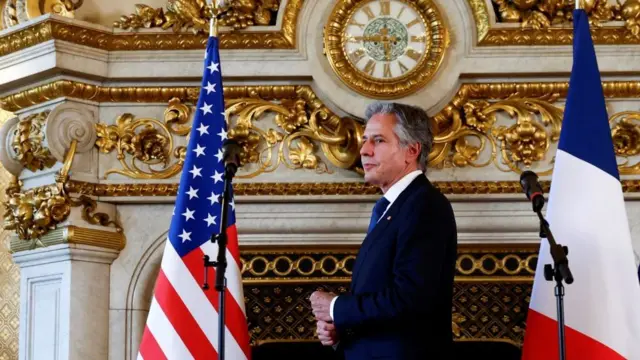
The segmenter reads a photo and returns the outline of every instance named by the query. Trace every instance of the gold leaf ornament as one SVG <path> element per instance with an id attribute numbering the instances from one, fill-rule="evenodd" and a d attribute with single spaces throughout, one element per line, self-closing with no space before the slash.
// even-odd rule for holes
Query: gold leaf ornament
<path id="1" fill-rule="evenodd" d="M 639 174 L 640 170 L 640 161 L 636 161 L 633 165 L 632 158 L 640 154 L 640 112 L 625 111 L 614 114 L 610 117 L 610 124 L 612 124 L 612 137 L 615 153 L 624 160 L 618 164 L 618 168 L 621 175 Z"/>
<path id="2" fill-rule="evenodd" d="M 115 125 L 108 125 L 101 123 L 96 124 L 97 139 L 96 145 L 102 153 L 109 153 L 116 149 L 118 158 L 124 169 L 110 169 L 105 172 L 105 178 L 110 174 L 115 173 L 134 178 L 148 179 L 153 178 L 169 178 L 180 172 L 184 157 L 183 145 L 174 149 L 172 135 L 167 125 L 155 119 L 143 118 L 138 120 L 131 114 L 127 113 L 118 117 Z M 179 115 L 176 121 L 165 113 L 165 118 L 171 120 L 170 126 L 180 123 Z M 173 155 L 178 159 L 171 165 L 170 153 L 173 149 Z M 163 165 L 162 169 L 154 169 L 153 165 Z M 141 168 L 138 162 L 145 164 L 145 168 Z M 126 154 L 133 155 L 129 160 Z"/>

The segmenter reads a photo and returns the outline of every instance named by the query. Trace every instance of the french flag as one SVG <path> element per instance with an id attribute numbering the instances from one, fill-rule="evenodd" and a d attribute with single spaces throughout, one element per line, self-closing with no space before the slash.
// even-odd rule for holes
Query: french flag
<path id="1" fill-rule="evenodd" d="M 566 360 L 597 360 L 640 359 L 640 287 L 623 196 L 595 52 L 590 33 L 587 14 L 578 8 L 574 13 L 573 65 L 559 143 L 556 155 L 546 216 L 557 244 L 568 246 L 568 260 L 575 282 L 565 286 L 564 308 L 565 320 Z M 547 241 L 542 239 L 527 319 L 523 351 L 523 360 L 550 360 L 559 359 L 557 312 L 554 281 L 547 281 L 544 276 L 544 264 L 553 264 Z"/>

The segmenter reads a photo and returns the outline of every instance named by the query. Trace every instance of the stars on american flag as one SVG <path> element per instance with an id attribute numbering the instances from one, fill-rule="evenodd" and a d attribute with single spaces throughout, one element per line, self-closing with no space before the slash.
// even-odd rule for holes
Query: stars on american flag
<path id="1" fill-rule="evenodd" d="M 193 123 L 193 128 L 184 167 L 187 174 L 181 179 L 180 192 L 176 199 L 176 206 L 169 237 L 175 242 L 176 248 L 182 256 L 211 239 L 212 232 L 219 231 L 225 170 L 223 161 L 224 155 L 222 146 L 228 135 L 225 112 L 219 63 L 206 58 L 205 63 L 207 70 L 201 86 L 201 90 Z M 235 202 L 232 197 L 229 201 L 229 223 L 235 223 Z"/>

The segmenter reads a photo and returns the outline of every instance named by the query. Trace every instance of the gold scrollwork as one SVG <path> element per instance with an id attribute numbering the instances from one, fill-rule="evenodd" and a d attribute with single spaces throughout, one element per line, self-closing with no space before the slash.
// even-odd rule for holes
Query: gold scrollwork
<path id="1" fill-rule="evenodd" d="M 362 139 L 363 126 L 351 118 L 340 118 L 323 105 L 308 86 L 284 86 L 280 87 L 242 87 L 228 92 L 225 115 L 230 123 L 229 137 L 238 141 L 243 148 L 241 164 L 258 164 L 257 169 L 237 175 L 238 178 L 251 178 L 263 173 L 273 171 L 283 163 L 291 169 L 309 169 L 321 173 L 330 171 L 316 154 L 314 141 L 318 142 L 327 159 L 336 166 L 349 169 L 357 166 L 359 159 L 358 152 Z M 153 179 L 167 179 L 181 171 L 186 153 L 185 146 L 174 147 L 172 134 L 186 137 L 192 128 L 187 124 L 192 113 L 189 107 L 174 97 L 165 112 L 165 124 L 153 119 L 136 119 L 130 114 L 125 114 L 116 119 L 116 125 L 96 124 L 97 138 L 96 145 L 104 154 L 116 150 L 118 158 L 124 169 L 111 169 L 105 172 L 105 177 L 114 172 L 132 178 Z M 269 112 L 275 113 L 275 122 L 279 129 L 263 130 L 254 124 Z M 148 170 L 139 168 L 137 160 L 149 166 Z M 163 164 L 163 169 L 157 171 L 150 166 Z M 177 160 L 171 163 L 170 152 Z M 129 162 L 126 154 L 133 155 Z M 234 125 L 232 118 L 237 118 Z"/>
<path id="2" fill-rule="evenodd" d="M 178 98 L 171 99 L 165 113 L 165 124 L 155 119 L 145 118 L 136 119 L 132 114 L 124 114 L 118 117 L 115 125 L 108 125 L 101 123 L 95 124 L 97 135 L 96 146 L 102 152 L 107 154 L 116 149 L 117 157 L 124 169 L 110 169 L 105 172 L 105 178 L 110 174 L 115 173 L 138 179 L 164 179 L 172 177 L 181 171 L 186 153 L 186 146 L 180 146 L 174 147 L 172 134 L 183 136 L 187 135 L 190 128 L 181 126 L 190 118 L 191 110 L 181 102 Z M 137 162 L 141 162 L 146 165 L 148 169 L 141 169 Z M 161 164 L 163 169 L 157 170 L 152 167 Z M 133 155 L 129 162 L 126 154 Z M 171 154 L 177 159 L 174 163 Z"/>
<path id="3" fill-rule="evenodd" d="M 466 91 L 461 91 L 451 103 L 441 112 L 435 116 L 435 121 L 442 130 L 434 138 L 434 149 L 430 155 L 430 165 L 434 167 L 483 167 L 492 162 L 502 171 L 510 171 L 519 172 L 544 159 L 551 143 L 559 139 L 563 110 L 552 104 L 558 99 L 558 94 L 546 94 L 538 98 L 521 97 L 517 95 L 492 103 L 485 100 L 473 100 L 466 97 Z M 515 117 L 515 122 L 509 126 L 497 125 L 496 113 L 504 112 L 512 118 Z M 491 154 L 487 160 L 479 162 L 487 143 L 491 145 Z M 539 173 L 546 174 L 551 173 L 550 169 Z M 503 168 L 500 164 L 505 164 L 507 168 Z M 478 140 L 473 143 L 472 138 Z"/>
<path id="4" fill-rule="evenodd" d="M 13 134 L 12 148 L 16 158 L 23 166 L 32 171 L 42 170 L 51 167 L 56 163 L 56 159 L 52 156 L 49 150 L 44 144 L 45 136 L 44 129 L 49 111 L 30 115 L 23 119 L 19 122 L 16 129 Z"/>
<path id="5" fill-rule="evenodd" d="M 623 111 L 610 116 L 610 123 L 613 124 L 612 131 L 612 137 L 615 151 L 617 156 L 624 159 L 623 163 L 618 164 L 618 168 L 621 175 L 640 174 L 640 161 L 630 165 L 630 158 L 640 154 L 640 112 L 634 111 Z"/>
<path id="6" fill-rule="evenodd" d="M 572 11 L 575 6 L 575 1 L 551 0 L 492 0 L 492 4 L 496 6 L 496 22 L 501 23 L 520 23 L 520 28 L 503 27 L 499 28 L 491 28 L 490 24 L 489 9 L 483 0 L 467 0 L 472 11 L 475 19 L 479 45 L 497 46 L 506 45 L 571 45 L 573 37 L 572 28 L 565 26 L 572 21 Z M 608 1 L 596 0 L 581 0 L 583 9 L 587 10 L 592 28 L 592 36 L 595 44 L 640 44 L 640 0 L 619 1 L 615 4 Z M 611 22 L 623 22 L 622 27 Z"/>
<path id="7" fill-rule="evenodd" d="M 68 187 L 66 186 L 69 182 L 69 174 L 77 147 L 77 140 L 72 140 L 70 147 L 65 156 L 63 166 L 59 172 L 57 173 L 55 178 L 57 186 L 60 192 L 72 206 L 82 206 L 82 218 L 89 223 L 93 225 L 98 225 L 105 226 L 113 225 L 118 233 L 122 233 L 122 228 L 116 220 L 110 220 L 110 216 L 104 213 L 96 212 L 97 206 L 97 202 L 91 198 L 83 194 L 82 194 L 77 198 L 72 198 L 67 190 Z"/>
<path id="8" fill-rule="evenodd" d="M 288 96 L 280 100 L 280 104 L 259 98 L 259 89 L 247 92 L 248 97 L 227 100 L 227 116 L 238 115 L 236 125 L 230 130 L 229 135 L 241 143 L 244 151 L 240 161 L 244 164 L 255 163 L 260 164 L 257 170 L 237 176 L 243 178 L 252 178 L 262 173 L 271 172 L 278 168 L 281 163 L 292 169 L 312 169 L 319 173 L 330 172 L 315 153 L 314 140 L 320 143 L 323 152 L 330 162 L 341 168 L 354 168 L 358 162 L 358 150 L 361 145 L 363 126 L 351 118 L 341 118 L 334 114 L 321 103 L 309 87 L 303 86 L 282 88 Z M 275 112 L 275 122 L 280 129 L 263 130 L 253 124 L 266 112 Z M 277 149 L 277 154 L 274 161 L 273 149 Z"/>
<path id="9" fill-rule="evenodd" d="M 161 8 L 155 9 L 145 4 L 136 4 L 136 13 L 126 16 L 122 16 L 120 20 L 114 22 L 113 26 L 117 28 L 132 29 L 159 27 L 166 30 L 172 28 L 175 33 L 188 28 L 195 33 L 209 31 L 209 22 L 215 11 L 203 0 L 169 0 L 166 12 Z M 218 25 L 232 27 L 236 30 L 241 30 L 254 25 L 266 26 L 271 24 L 280 7 L 280 0 L 243 0 L 231 2 L 230 7 L 220 14 Z"/>
<path id="10" fill-rule="evenodd" d="M 560 83 L 539 84 L 516 84 L 512 86 L 504 84 L 464 84 L 455 97 L 444 109 L 434 116 L 437 132 L 434 138 L 434 147 L 429 158 L 429 165 L 436 168 L 457 167 L 485 167 L 492 162 L 500 171 L 517 173 L 548 160 L 547 169 L 536 170 L 543 176 L 552 173 L 552 159 L 548 158 L 550 146 L 558 141 L 564 112 L 562 107 L 555 105 L 559 98 L 566 96 L 566 87 Z M 640 112 L 626 112 L 612 115 L 610 120 L 614 125 L 612 132 L 617 155 L 626 159 L 619 167 L 620 174 L 640 174 L 640 165 L 629 165 L 629 158 L 640 153 L 638 142 Z M 604 84 L 610 97 L 612 92 L 625 93 L 630 89 L 621 83 Z M 509 121 L 507 126 L 498 124 L 497 113 L 504 113 L 515 122 Z"/>

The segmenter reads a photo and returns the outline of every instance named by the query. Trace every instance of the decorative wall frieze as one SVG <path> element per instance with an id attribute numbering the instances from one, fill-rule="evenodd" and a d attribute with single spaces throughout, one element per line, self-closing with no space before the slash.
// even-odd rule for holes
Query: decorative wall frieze
<path id="1" fill-rule="evenodd" d="M 0 6 L 1 16 L 0 29 L 6 29 L 24 22 L 28 21 L 44 14 L 54 14 L 70 18 L 75 18 L 75 11 L 82 6 L 84 0 L 6 0 L 0 2 Z"/>
<path id="2" fill-rule="evenodd" d="M 314 333 L 315 324 L 308 300 L 309 294 L 320 288 L 340 294 L 348 291 L 350 278 L 358 247 L 310 248 L 289 249 L 273 247 L 241 248 L 242 274 L 246 306 L 252 343 L 256 345 L 268 342 L 318 340 Z M 538 255 L 538 245 L 526 246 L 459 245 L 457 256 L 453 300 L 453 334 L 455 340 L 472 340 L 505 341 L 518 346 L 522 345 L 526 317 Z"/>
<path id="3" fill-rule="evenodd" d="M 332 195 L 350 196 L 357 195 L 380 195 L 380 190 L 376 187 L 359 182 L 287 183 L 243 183 L 233 183 L 235 195 L 244 196 L 309 196 Z M 179 184 L 154 183 L 98 184 L 71 180 L 65 185 L 68 192 L 100 197 L 157 197 L 176 196 Z M 521 184 L 516 181 L 433 181 L 434 186 L 444 193 L 450 195 L 520 194 L 522 190 Z M 640 192 L 640 180 L 621 180 L 622 188 L 624 193 L 633 193 Z M 540 183 L 544 191 L 549 192 L 551 182 L 542 180 Z"/>
<path id="4" fill-rule="evenodd" d="M 429 158 L 429 166 L 435 169 L 481 167 L 491 166 L 502 172 L 519 172 L 533 168 L 542 175 L 551 173 L 553 165 L 553 150 L 558 140 L 564 111 L 562 102 L 568 90 L 567 82 L 539 82 L 535 83 L 464 83 L 450 102 L 433 117 L 435 131 L 434 146 Z M 320 148 L 326 159 L 335 166 L 360 172 L 358 151 L 362 132 L 362 124 L 354 119 L 338 117 L 320 102 L 309 86 L 227 86 L 223 89 L 226 101 L 226 114 L 230 122 L 230 135 L 243 145 L 243 165 L 250 165 L 238 178 L 249 178 L 274 170 L 283 164 L 290 168 L 303 168 L 321 172 L 328 171 L 316 151 Z M 136 118 L 125 114 L 113 125 L 98 124 L 98 139 L 96 146 L 105 153 L 115 151 L 123 168 L 109 169 L 105 176 L 115 173 L 138 179 L 168 179 L 180 171 L 185 150 L 184 141 L 176 142 L 178 138 L 189 134 L 193 105 L 200 89 L 196 87 L 134 87 L 118 88 L 97 86 L 63 80 L 2 98 L 3 108 L 13 111 L 61 96 L 104 102 L 153 102 L 170 101 L 163 120 Z M 614 107 L 609 113 L 615 149 L 619 162 L 619 170 L 622 175 L 636 175 L 640 173 L 640 140 L 639 112 Z M 607 101 L 640 97 L 640 82 L 634 81 L 602 82 Z M 485 183 L 455 182 L 442 184 L 450 193 L 503 193 L 505 183 Z M 627 191 L 636 191 L 632 181 L 624 184 Z M 270 113 L 274 129 L 264 120 Z M 143 167 L 156 165 L 153 169 Z"/>
<path id="5" fill-rule="evenodd" d="M 53 17 L 0 36 L 0 56 L 7 55 L 36 45 L 51 40 L 57 40 L 108 51 L 165 50 L 205 50 L 208 34 L 203 33 L 183 32 L 179 33 L 169 32 L 131 32 L 107 31 L 100 27 L 94 27 L 89 24 L 83 25 L 67 22 Z M 292 0 L 287 2 L 284 11 L 281 29 L 272 31 L 242 31 L 220 32 L 220 49 L 295 49 L 297 33 L 296 25 L 304 0 Z"/>
<path id="6" fill-rule="evenodd" d="M 436 127 L 434 146 L 429 158 L 430 166 L 436 168 L 459 167 L 484 167 L 492 164 L 501 171 L 520 173 L 525 170 L 535 167 L 540 176 L 551 174 L 553 165 L 553 155 L 550 151 L 559 139 L 564 109 L 558 102 L 567 95 L 568 84 L 561 82 L 551 83 L 506 83 L 464 84 L 447 106 L 434 116 Z M 611 112 L 610 120 L 614 142 L 614 148 L 619 160 L 619 172 L 623 175 L 640 174 L 640 159 L 635 158 L 640 152 L 638 141 L 640 132 L 640 127 L 637 121 L 640 112 L 633 111 Z M 631 97 L 638 97 L 638 83 L 626 82 L 603 82 L 604 92 L 606 98 Z"/>
<path id="7" fill-rule="evenodd" d="M 244 168 L 235 176 L 240 179 L 255 177 L 263 173 L 272 172 L 282 165 L 292 169 L 308 169 L 323 174 L 331 171 L 316 153 L 318 147 L 334 166 L 351 170 L 358 166 L 363 127 L 353 119 L 338 117 L 325 107 L 308 86 L 257 86 L 252 87 L 236 87 L 225 89 L 226 110 L 225 115 L 230 123 L 229 137 L 239 142 L 243 149 L 240 161 Z M 191 107 L 182 103 L 179 98 L 172 98 L 164 114 L 164 122 L 154 119 L 143 118 L 137 119 L 130 114 L 122 114 L 113 125 L 97 124 L 97 146 L 103 154 L 115 150 L 123 169 L 110 169 L 105 172 L 105 178 L 114 173 L 137 179 L 164 179 L 172 177 L 181 171 L 186 153 L 186 146 L 174 146 L 173 136 L 187 136 L 191 130 L 189 124 L 193 112 Z M 277 128 L 256 126 L 270 113 Z"/>
<path id="8" fill-rule="evenodd" d="M 526 45 L 571 45 L 573 36 L 572 23 L 572 11 L 575 7 L 575 1 L 549 0 L 517 1 L 513 0 L 490 0 L 491 6 L 487 6 L 487 0 L 467 0 L 475 18 L 478 45 L 485 46 Z M 589 15 L 593 40 L 595 44 L 640 44 L 640 0 L 630 0 L 614 2 L 594 0 L 583 1 L 583 7 Z M 495 12 L 496 23 L 515 26 L 495 27 L 490 22 L 491 17 L 488 12 Z"/>
<path id="9" fill-rule="evenodd" d="M 114 22 L 113 27 L 124 29 L 154 28 L 159 27 L 165 30 L 170 28 L 175 32 L 190 30 L 196 33 L 209 32 L 209 23 L 214 14 L 218 16 L 218 26 L 231 27 L 235 30 L 242 30 L 254 25 L 261 26 L 275 25 L 275 21 L 280 5 L 280 0 L 266 0 L 232 1 L 226 9 L 213 9 L 206 1 L 198 0 L 169 0 L 165 11 L 162 7 L 155 9 L 145 4 L 136 4 L 136 13 L 126 16 L 122 16 L 119 21 Z"/>

